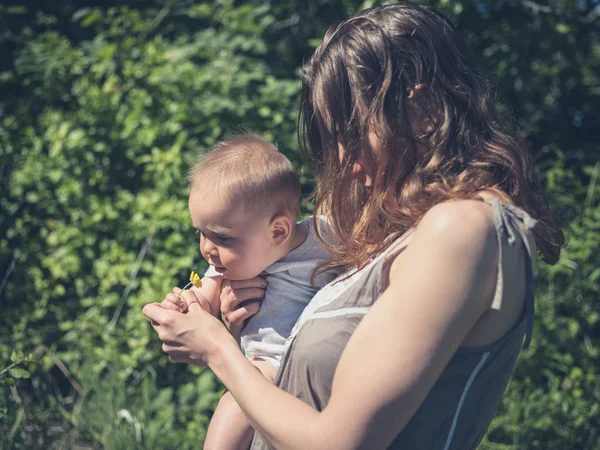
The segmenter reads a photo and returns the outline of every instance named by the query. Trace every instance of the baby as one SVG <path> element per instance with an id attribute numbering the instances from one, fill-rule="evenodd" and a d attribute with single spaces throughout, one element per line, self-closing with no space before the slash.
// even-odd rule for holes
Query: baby
<path id="1" fill-rule="evenodd" d="M 191 189 L 189 199 L 189 210 L 193 224 L 200 234 L 200 252 L 210 265 L 203 278 L 201 288 L 193 288 L 201 304 L 214 315 L 219 316 L 221 283 L 223 279 L 238 280 L 251 279 L 266 271 L 267 288 L 259 312 L 248 320 L 241 332 L 240 345 L 246 356 L 267 378 L 273 381 L 282 356 L 285 342 L 294 324 L 317 290 L 336 277 L 332 272 L 320 273 L 312 280 L 314 270 L 331 258 L 315 236 L 311 218 L 296 223 L 300 192 L 299 178 L 291 162 L 273 145 L 256 135 L 246 134 L 228 138 L 220 143 L 190 170 Z M 227 392 L 222 398 L 210 422 L 204 449 L 241 449 L 249 447 L 254 431 L 232 396 Z M 187 306 L 173 294 L 168 294 L 162 306 L 185 312 Z"/>

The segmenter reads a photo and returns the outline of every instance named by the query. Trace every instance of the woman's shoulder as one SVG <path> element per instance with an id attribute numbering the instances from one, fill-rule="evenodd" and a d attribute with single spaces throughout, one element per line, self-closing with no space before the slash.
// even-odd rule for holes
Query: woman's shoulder
<path id="1" fill-rule="evenodd" d="M 509 203 L 504 202 L 497 197 L 487 196 L 480 200 L 457 200 L 438 203 L 428 210 L 416 228 L 414 234 L 429 240 L 434 239 L 441 245 L 459 250 L 461 246 L 491 246 L 495 247 L 508 245 L 515 248 L 518 253 L 524 244 L 527 248 L 527 252 L 534 259 L 536 248 L 532 230 L 536 222 L 526 211 Z M 518 234 L 521 239 L 517 239 Z"/>
<path id="2" fill-rule="evenodd" d="M 461 246 L 484 246 L 497 244 L 496 228 L 493 211 L 489 204 L 478 200 L 455 200 L 436 204 L 426 212 L 415 231 L 413 243 L 416 238 L 435 239 L 439 244 L 460 250 Z"/>
<path id="3" fill-rule="evenodd" d="M 465 342 L 476 346 L 494 342 L 506 333 L 520 319 L 525 299 L 527 276 L 527 265 L 533 268 L 534 255 L 528 262 L 527 254 L 536 248 L 527 242 L 532 239 L 530 227 L 534 224 L 522 210 L 493 198 L 488 201 L 462 200 L 443 202 L 432 207 L 424 216 L 414 231 L 406 250 L 398 254 L 389 267 L 389 286 L 396 285 L 399 292 L 407 281 L 406 276 L 415 267 L 421 267 L 436 284 L 447 286 L 448 291 L 459 286 L 465 297 L 456 296 L 457 307 L 467 306 L 478 313 L 486 320 L 481 320 L 484 329 L 473 329 Z M 510 279 L 512 283 L 502 283 L 502 279 Z"/>
<path id="4" fill-rule="evenodd" d="M 389 267 L 389 272 L 384 276 L 388 281 L 386 285 L 394 285 L 396 280 L 401 284 L 405 282 L 406 273 L 411 271 L 415 267 L 426 267 L 432 280 L 452 287 L 463 282 L 466 291 L 476 286 L 478 293 L 476 297 L 477 309 L 482 312 L 491 305 L 494 292 L 494 286 L 498 265 L 498 242 L 493 211 L 488 204 L 475 200 L 457 200 L 440 203 L 434 206 L 425 214 L 412 234 L 405 250 L 395 256 Z"/>
<path id="5" fill-rule="evenodd" d="M 465 278 L 470 272 L 473 288 L 479 287 L 479 295 L 472 297 L 471 306 L 483 313 L 477 325 L 470 332 L 463 344 L 476 347 L 496 342 L 510 330 L 521 318 L 524 305 L 528 301 L 527 294 L 528 272 L 532 273 L 535 266 L 535 244 L 531 229 L 536 223 L 525 211 L 494 198 L 484 201 L 464 200 L 439 203 L 427 212 L 415 232 L 415 240 L 411 242 L 416 252 L 429 251 L 434 255 L 446 256 L 446 266 L 442 270 L 448 279 Z M 502 283 L 506 278 L 511 283 Z"/>

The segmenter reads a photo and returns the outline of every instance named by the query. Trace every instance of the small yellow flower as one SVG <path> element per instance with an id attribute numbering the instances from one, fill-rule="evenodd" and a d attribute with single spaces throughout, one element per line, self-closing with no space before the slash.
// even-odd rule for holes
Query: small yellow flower
<path id="1" fill-rule="evenodd" d="M 190 280 L 193 285 L 197 288 L 201 288 L 202 287 L 202 283 L 199 275 L 193 271 L 192 271 L 190 275 Z"/>
<path id="2" fill-rule="evenodd" d="M 192 285 L 197 288 L 201 288 L 202 286 L 201 278 L 200 277 L 196 272 L 192 271 L 189 278 L 190 282 L 181 290 L 177 297 L 179 300 L 181 296 L 181 295 L 185 289 L 186 289 L 191 285 Z"/>

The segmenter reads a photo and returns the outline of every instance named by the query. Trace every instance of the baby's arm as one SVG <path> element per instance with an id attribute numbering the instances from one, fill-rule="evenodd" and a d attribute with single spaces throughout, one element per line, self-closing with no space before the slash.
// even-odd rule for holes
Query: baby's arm
<path id="1" fill-rule="evenodd" d="M 199 288 L 194 287 L 190 288 L 195 294 L 200 304 L 205 310 L 210 312 L 214 317 L 219 317 L 220 311 L 220 298 L 222 277 L 210 277 L 206 276 L 202 278 L 202 286 Z M 161 304 L 164 308 L 176 310 L 183 313 L 187 312 L 188 306 L 184 300 L 180 298 L 173 292 L 170 292 L 165 298 Z"/>
<path id="2" fill-rule="evenodd" d="M 230 392 L 226 392 L 221 398 L 216 410 L 211 419 L 204 445 L 204 450 L 245 450 L 249 448 L 254 435 L 254 430 L 246 416 L 233 397 Z M 249 361 L 268 379 L 272 382 L 275 380 L 276 370 L 270 362 L 259 358 L 255 358 Z"/>
<path id="3" fill-rule="evenodd" d="M 266 360 L 259 357 L 256 357 L 249 360 L 270 382 L 274 383 L 277 371 L 273 364 Z"/>

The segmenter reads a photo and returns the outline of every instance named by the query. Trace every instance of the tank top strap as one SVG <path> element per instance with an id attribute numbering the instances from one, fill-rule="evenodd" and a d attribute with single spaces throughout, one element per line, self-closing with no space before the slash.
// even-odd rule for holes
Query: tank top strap
<path id="1" fill-rule="evenodd" d="M 492 304 L 492 308 L 499 308 L 502 301 L 504 283 L 503 274 L 503 243 L 506 242 L 511 246 L 516 245 L 518 238 L 523 244 L 526 255 L 526 295 L 525 302 L 526 336 L 524 344 L 525 349 L 530 345 L 533 327 L 535 285 L 534 276 L 535 254 L 528 237 L 528 233 L 535 225 L 537 221 L 521 208 L 502 202 L 496 198 L 490 200 L 484 199 L 483 201 L 492 207 L 498 239 L 499 247 L 499 260 L 496 290 Z"/>

